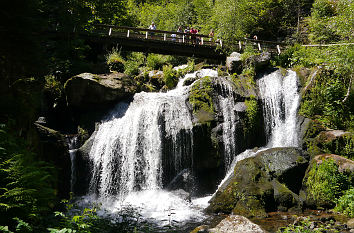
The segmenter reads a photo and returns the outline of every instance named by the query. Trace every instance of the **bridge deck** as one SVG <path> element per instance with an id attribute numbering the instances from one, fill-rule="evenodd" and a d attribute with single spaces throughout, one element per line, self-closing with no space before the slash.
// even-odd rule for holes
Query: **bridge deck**
<path id="1" fill-rule="evenodd" d="M 80 34 L 89 40 L 101 43 L 110 44 L 116 44 L 124 50 L 153 53 L 157 53 L 171 55 L 191 56 L 219 60 L 225 60 L 225 56 L 220 49 L 219 51 L 217 48 L 222 46 L 221 41 L 212 39 L 205 35 L 196 34 L 194 41 L 190 34 L 167 31 L 143 29 L 128 27 L 122 27 L 106 25 L 98 25 L 97 29 L 93 32 L 89 34 Z"/>

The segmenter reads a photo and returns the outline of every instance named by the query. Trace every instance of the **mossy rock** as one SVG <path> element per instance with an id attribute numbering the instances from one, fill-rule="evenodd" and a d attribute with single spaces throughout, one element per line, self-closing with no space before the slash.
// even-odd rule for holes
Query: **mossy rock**
<path id="1" fill-rule="evenodd" d="M 201 124 L 202 123 L 209 122 L 213 120 L 214 119 L 215 111 L 213 100 L 213 91 L 214 93 L 212 78 L 208 76 L 205 76 L 199 80 L 194 83 L 192 87 L 190 92 L 189 101 L 192 106 L 194 114 Z"/>
<path id="2" fill-rule="evenodd" d="M 235 91 L 239 96 L 246 97 L 257 97 L 257 90 L 256 85 L 253 74 L 243 74 L 237 75 L 235 74 L 231 76 L 231 79 L 234 85 Z"/>
<path id="3" fill-rule="evenodd" d="M 310 135 L 314 137 L 314 133 L 309 132 L 305 139 L 306 146 L 308 151 L 312 157 L 321 154 L 325 153 L 332 154 L 337 154 L 353 160 L 354 158 L 354 133 L 348 132 L 341 130 L 325 130 L 318 133 L 315 137 L 311 138 Z M 319 130 L 314 130 L 317 131 Z"/>
<path id="4" fill-rule="evenodd" d="M 233 176 L 228 179 L 219 189 L 216 194 L 211 200 L 210 206 L 206 210 L 217 213 L 219 212 L 230 213 L 230 211 L 249 217 L 265 217 L 267 212 L 274 211 L 279 209 L 284 210 L 299 205 L 298 194 L 301 188 L 302 180 L 308 164 L 307 156 L 301 150 L 294 148 L 274 148 L 259 152 L 255 156 L 239 161 L 235 166 Z"/>

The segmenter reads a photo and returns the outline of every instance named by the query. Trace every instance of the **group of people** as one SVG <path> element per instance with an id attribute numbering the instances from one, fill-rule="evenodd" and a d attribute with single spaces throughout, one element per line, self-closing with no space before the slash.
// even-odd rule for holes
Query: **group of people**
<path id="1" fill-rule="evenodd" d="M 196 28 L 190 27 L 192 28 L 186 27 L 183 31 L 182 26 L 179 26 L 176 32 L 179 33 L 185 33 L 190 35 L 190 38 L 186 37 L 184 39 L 185 42 L 187 42 L 190 40 L 193 45 L 196 45 L 201 43 L 201 39 L 197 35 L 199 32 L 200 31 Z M 182 35 L 178 34 L 172 34 L 171 37 L 172 37 L 172 41 L 177 41 L 178 38 L 178 42 L 183 42 Z M 209 34 L 208 36 L 210 37 L 209 39 L 213 44 L 214 40 L 214 30 L 212 29 Z M 152 30 L 156 30 L 156 26 L 153 21 L 148 29 Z M 152 33 L 151 33 L 152 35 L 154 34 Z"/>

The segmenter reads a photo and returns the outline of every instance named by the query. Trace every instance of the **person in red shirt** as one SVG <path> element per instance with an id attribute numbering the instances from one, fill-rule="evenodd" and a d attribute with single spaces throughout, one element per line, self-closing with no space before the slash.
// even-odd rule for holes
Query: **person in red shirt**
<path id="1" fill-rule="evenodd" d="M 192 26 L 190 30 L 191 36 L 191 38 L 192 44 L 196 44 L 196 35 L 198 32 L 196 28 L 195 30 Z"/>

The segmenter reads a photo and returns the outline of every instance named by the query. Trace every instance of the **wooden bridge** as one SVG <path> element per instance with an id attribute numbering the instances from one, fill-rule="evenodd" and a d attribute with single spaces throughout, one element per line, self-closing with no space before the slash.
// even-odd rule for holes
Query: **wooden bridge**
<path id="1" fill-rule="evenodd" d="M 88 32 L 76 32 L 75 28 L 72 32 L 59 32 L 56 30 L 44 32 L 48 35 L 55 38 L 69 40 L 73 36 L 78 36 L 87 41 L 102 45 L 113 46 L 118 46 L 121 50 L 149 53 L 155 53 L 169 55 L 177 55 L 181 56 L 205 58 L 220 61 L 226 61 L 226 55 L 223 49 L 225 46 L 221 38 L 210 38 L 209 36 L 201 34 L 195 34 L 197 42 L 193 42 L 191 33 L 182 33 L 170 31 L 156 30 L 123 26 L 105 25 L 99 24 L 101 25 L 95 25 L 95 29 Z M 246 46 L 251 46 L 260 51 L 266 51 L 279 55 L 288 44 L 273 41 L 257 40 L 244 38 L 242 39 L 236 39 L 233 43 L 233 48 L 242 53 Z"/>
<path id="2" fill-rule="evenodd" d="M 89 41 L 107 44 L 110 45 L 115 44 L 125 50 L 149 53 L 156 53 L 170 55 L 175 55 L 204 58 L 225 61 L 226 56 L 223 52 L 223 42 L 221 38 L 211 38 L 207 35 L 200 34 L 196 34 L 194 39 L 192 38 L 193 34 L 159 30 L 153 30 L 142 28 L 108 25 L 95 25 L 96 29 L 89 33 L 79 34 Z M 236 44 L 240 51 L 242 51 L 248 43 L 260 51 L 269 51 L 280 54 L 282 49 L 285 45 L 284 43 L 260 40 L 244 39 L 236 40 Z"/>
<path id="3" fill-rule="evenodd" d="M 196 34 L 195 39 L 193 39 L 191 34 L 168 31 L 129 27 L 124 26 L 102 25 L 95 25 L 96 29 L 89 33 L 81 33 L 80 35 L 85 37 L 86 40 L 110 45 L 112 44 L 116 44 L 124 50 L 151 53 L 156 53 L 170 55 L 176 55 L 221 60 L 225 60 L 226 56 L 220 48 L 222 48 L 222 40 L 215 40 L 206 35 Z"/>

